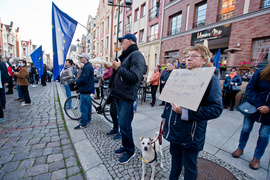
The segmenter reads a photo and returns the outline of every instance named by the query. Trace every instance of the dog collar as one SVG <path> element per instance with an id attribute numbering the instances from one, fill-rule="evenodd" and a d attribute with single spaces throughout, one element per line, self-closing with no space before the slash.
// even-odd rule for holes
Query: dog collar
<path id="1" fill-rule="evenodd" d="M 155 158 L 151 161 L 149 162 L 145 161 L 143 157 L 141 157 L 143 161 L 143 162 L 147 163 L 151 163 L 155 161 L 156 161 L 156 155 Z"/>

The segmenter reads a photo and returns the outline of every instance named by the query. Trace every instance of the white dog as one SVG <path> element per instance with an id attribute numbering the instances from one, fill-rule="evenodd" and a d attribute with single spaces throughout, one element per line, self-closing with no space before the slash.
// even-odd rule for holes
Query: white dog
<path id="1" fill-rule="evenodd" d="M 158 137 L 159 133 L 160 132 L 156 132 L 155 135 L 155 139 L 151 138 L 152 137 L 147 138 L 141 137 L 139 138 L 141 142 L 142 150 L 142 178 L 140 179 L 144 180 L 146 167 L 145 168 L 146 163 L 152 164 L 151 165 L 152 169 L 151 180 L 154 180 L 155 174 L 155 165 L 157 152 L 161 153 L 160 154 L 160 167 L 163 168 L 162 157 L 163 156 L 162 149 L 162 145 L 159 145 Z"/>

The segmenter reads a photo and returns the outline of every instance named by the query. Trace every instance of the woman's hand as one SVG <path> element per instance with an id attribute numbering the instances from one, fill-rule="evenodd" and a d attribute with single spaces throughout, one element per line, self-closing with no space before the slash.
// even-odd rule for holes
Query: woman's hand
<path id="1" fill-rule="evenodd" d="M 232 82 L 229 84 L 234 85 L 234 83 Z"/>
<path id="2" fill-rule="evenodd" d="M 257 108 L 261 114 L 266 114 L 270 112 L 270 108 L 268 106 L 264 105 L 262 106 L 261 106 Z"/>
<path id="3" fill-rule="evenodd" d="M 179 106 L 172 102 L 171 104 L 172 108 L 172 110 L 178 114 L 182 114 L 182 107 Z"/>

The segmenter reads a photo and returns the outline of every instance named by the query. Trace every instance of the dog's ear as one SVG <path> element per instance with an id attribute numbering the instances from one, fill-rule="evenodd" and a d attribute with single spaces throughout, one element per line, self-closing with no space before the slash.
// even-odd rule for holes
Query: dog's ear
<path id="1" fill-rule="evenodd" d="M 152 141 L 153 141 L 153 138 L 151 137 L 148 138 Z"/>
<path id="2" fill-rule="evenodd" d="M 142 141 L 144 137 L 139 137 L 139 140 Z"/>

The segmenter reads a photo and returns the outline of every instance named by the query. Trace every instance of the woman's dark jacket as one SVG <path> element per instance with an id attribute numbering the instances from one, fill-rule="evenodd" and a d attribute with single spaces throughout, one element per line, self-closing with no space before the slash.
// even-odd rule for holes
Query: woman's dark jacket
<path id="1" fill-rule="evenodd" d="M 207 120 L 218 118 L 221 114 L 223 109 L 221 87 L 220 82 L 217 77 L 213 75 L 204 95 L 202 100 L 196 112 L 188 109 L 188 120 L 182 120 L 181 115 L 174 112 L 171 107 L 170 103 L 166 103 L 163 113 L 161 117 L 165 120 L 164 132 L 165 132 L 164 138 L 171 142 L 181 145 L 185 148 L 199 151 L 203 149 L 207 124 Z"/>
<path id="2" fill-rule="evenodd" d="M 231 86 L 233 86 L 229 83 L 233 82 L 235 86 L 235 83 L 237 83 L 237 86 L 241 86 L 242 84 L 241 78 L 237 73 L 232 80 L 230 77 L 231 76 L 227 76 L 224 82 L 223 83 L 223 89 L 227 90 L 225 91 L 229 93 L 233 92 L 232 91 L 231 88 L 232 90 Z"/>
<path id="3" fill-rule="evenodd" d="M 78 86 L 79 92 L 82 94 L 91 94 L 94 89 L 94 73 L 92 65 L 91 66 L 90 62 L 87 62 L 83 67 L 81 71 L 81 73 L 78 80 L 77 79 L 76 83 Z"/>
<path id="4" fill-rule="evenodd" d="M 121 61 L 121 65 L 117 70 L 114 75 L 111 81 L 112 81 L 111 88 L 111 94 L 116 98 L 127 102 L 132 104 L 136 99 L 137 95 L 143 75 L 146 69 L 145 59 L 141 53 L 138 49 L 136 44 L 132 44 L 134 45 L 129 46 L 127 50 L 124 53 L 125 58 Z M 122 52 L 122 54 L 119 58 L 124 54 Z"/>
<path id="5" fill-rule="evenodd" d="M 264 69 L 262 68 L 261 68 L 257 70 L 250 80 L 246 88 L 246 92 L 248 95 L 247 101 L 252 104 L 256 106 L 257 108 L 264 105 L 268 106 L 270 109 L 270 94 L 269 96 L 270 88 L 270 82 L 263 79 L 260 79 L 260 72 Z M 260 122 L 264 125 L 270 125 L 270 113 L 264 114 L 262 114 L 258 113 L 257 117 L 254 118 L 254 120 Z M 268 95 L 268 99 L 267 101 L 267 97 Z"/>

